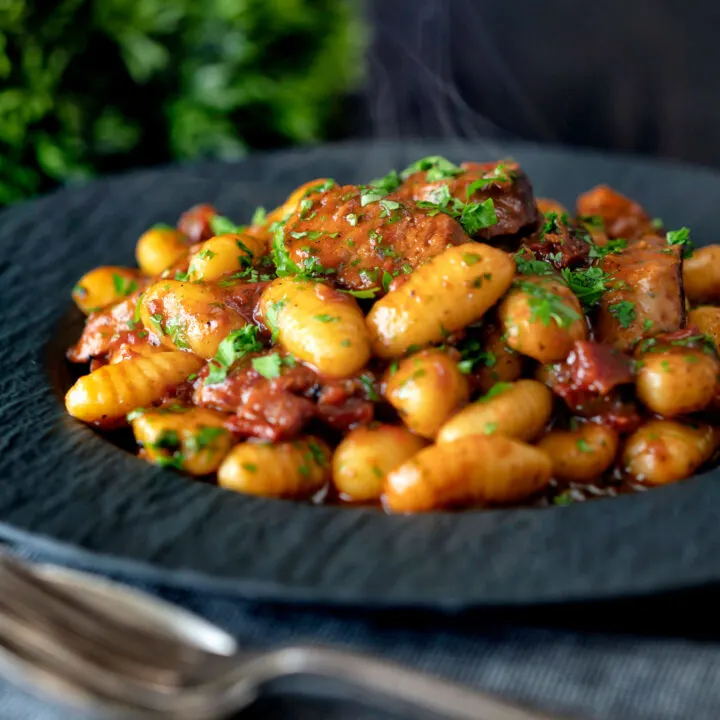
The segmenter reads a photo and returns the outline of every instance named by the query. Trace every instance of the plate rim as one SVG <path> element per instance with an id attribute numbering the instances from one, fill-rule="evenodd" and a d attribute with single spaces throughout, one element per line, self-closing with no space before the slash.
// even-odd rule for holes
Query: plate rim
<path id="1" fill-rule="evenodd" d="M 109 574 L 116 574 L 134 580 L 141 579 L 165 585 L 238 595 L 281 602 L 392 607 L 405 605 L 450 610 L 471 606 L 500 607 L 526 607 L 540 604 L 608 600 L 638 596 L 657 591 L 652 582 L 645 588 L 640 582 L 635 590 L 619 592 L 610 586 L 605 593 L 596 589 L 590 594 L 565 590 L 557 597 L 547 592 L 536 601 L 509 597 L 487 603 L 478 597 L 395 595 L 372 590 L 364 596 L 355 589 L 349 594 L 324 587 L 320 593 L 316 585 L 305 586 L 289 584 L 284 581 L 260 580 L 250 577 L 220 577 L 201 570 L 163 567 L 147 560 L 109 554 L 0 520 L 0 538 L 34 549 L 46 556 L 62 557 L 66 563 Z M 145 177 L 155 177 L 170 173 L 203 175 L 207 170 L 216 171 L 219 165 L 230 171 L 248 163 L 261 163 L 270 158 L 305 159 L 316 153 L 350 153 L 369 148 L 395 150 L 412 146 L 470 148 L 478 144 L 472 141 L 407 139 L 400 141 L 371 141 L 354 140 L 253 154 L 234 162 L 200 161 L 180 166 L 170 165 L 132 170 L 110 176 L 74 188 L 63 188 L 25 203 L 4 209 L 0 214 L 0 233 L 4 221 L 21 210 L 26 213 L 31 209 L 75 193 L 87 193 L 98 187 L 112 188 L 125 182 Z M 592 157 L 649 169 L 663 168 L 668 171 L 710 175 L 720 183 L 720 172 L 704 166 L 622 153 L 605 153 L 596 149 L 570 148 L 524 142 L 491 140 L 494 145 L 552 156 L 557 154 L 578 159 Z M 692 485 L 720 501 L 720 493 L 713 492 L 713 473 L 720 477 L 720 471 L 716 470 L 692 479 Z M 583 505 L 565 508 L 519 511 L 496 510 L 474 511 L 469 514 L 536 512 L 574 514 L 582 511 Z M 669 498 L 684 490 L 684 484 L 651 490 L 653 496 Z M 676 586 L 665 584 L 661 589 L 670 591 L 705 581 L 690 574 Z M 593 501 L 589 506 L 604 505 L 608 500 Z M 342 508 L 334 512 L 351 513 L 360 511 Z M 424 517 L 444 516 L 448 513 L 430 513 Z M 624 498 L 612 499 L 612 506 L 622 502 Z M 716 576 L 720 580 L 720 565 Z"/>

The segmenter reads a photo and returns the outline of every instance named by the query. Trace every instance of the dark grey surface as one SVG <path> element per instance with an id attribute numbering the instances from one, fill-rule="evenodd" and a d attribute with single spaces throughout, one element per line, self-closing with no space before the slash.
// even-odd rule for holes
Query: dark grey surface
<path id="1" fill-rule="evenodd" d="M 135 240 L 153 222 L 171 222 L 192 203 L 210 201 L 234 219 L 246 219 L 256 204 L 274 205 L 302 180 L 327 174 L 341 181 L 366 180 L 427 154 L 444 154 L 453 159 L 489 159 L 512 154 L 525 166 L 539 193 L 570 202 L 576 193 L 604 181 L 637 198 L 671 227 L 688 224 L 699 243 L 716 239 L 716 212 L 720 197 L 720 175 L 692 168 L 519 145 L 437 143 L 349 144 L 255 157 L 236 165 L 208 164 L 135 173 L 57 194 L 0 213 L 0 398 L 0 441 L 4 478 L 0 486 L 0 536 L 52 553 L 55 557 L 147 580 L 251 597 L 374 605 L 418 605 L 456 609 L 471 605 L 518 604 L 633 595 L 720 579 L 720 486 L 717 472 L 646 494 L 555 509 L 430 514 L 412 517 L 389 517 L 373 510 L 341 509 L 246 497 L 201 484 L 151 466 L 118 449 L 66 415 L 56 391 L 64 392 L 69 381 L 61 350 L 74 339 L 72 323 L 63 323 L 71 287 L 83 272 L 102 263 L 132 263 Z"/>
<path id="2" fill-rule="evenodd" d="M 692 622 L 702 639 L 690 641 L 679 638 L 636 636 L 617 632 L 599 633 L 508 624 L 480 610 L 455 619 L 435 614 L 418 615 L 405 611 L 370 613 L 317 608 L 301 608 L 251 602 L 217 594 L 191 592 L 138 582 L 132 584 L 198 613 L 231 632 L 245 649 L 269 648 L 291 643 L 312 642 L 370 652 L 561 717 L 582 720 L 716 720 L 720 715 L 720 645 L 708 642 L 709 637 L 718 637 L 717 599 L 704 602 L 698 597 L 664 606 L 649 600 L 637 611 L 655 618 L 656 631 L 661 632 L 681 620 Z M 342 700 L 335 687 L 300 681 L 270 688 L 284 695 L 263 698 L 236 720 L 392 720 L 374 711 Z M 0 718 L 11 720 L 97 720 L 39 700 L 0 682 Z M 590 626 L 599 619 L 588 609 L 584 613 Z M 44 558 L 17 548 L 22 557 Z M 617 606 L 612 613 L 618 617 L 628 611 Z M 419 720 L 402 714 L 400 720 Z"/>
<path id="3" fill-rule="evenodd" d="M 374 40 L 368 54 L 368 69 L 354 134 L 379 138 L 432 137 L 473 139 L 499 133 L 500 137 L 589 146 L 609 150 L 646 153 L 720 166 L 720 96 L 717 91 L 717 70 L 720 65 L 720 45 L 716 40 L 720 17 L 720 5 L 713 0 L 607 0 L 591 3 L 568 0 L 482 0 L 366 0 L 367 14 L 374 27 Z"/>

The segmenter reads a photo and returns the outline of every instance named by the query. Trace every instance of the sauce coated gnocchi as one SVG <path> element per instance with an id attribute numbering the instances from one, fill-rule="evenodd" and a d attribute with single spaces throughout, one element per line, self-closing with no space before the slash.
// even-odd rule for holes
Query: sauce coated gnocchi
<path id="1" fill-rule="evenodd" d="M 515 161 L 454 164 L 434 155 L 365 185 L 342 185 L 327 177 L 304 183 L 273 210 L 258 209 L 242 227 L 206 203 L 189 209 L 174 226 L 154 225 L 137 240 L 137 268 L 105 266 L 87 271 L 73 290 L 73 300 L 87 317 L 83 334 L 67 356 L 91 369 L 66 392 L 67 413 L 104 431 L 131 427 L 142 458 L 243 494 L 304 500 L 378 505 L 397 513 L 513 505 L 556 506 L 684 480 L 712 460 L 720 443 L 720 269 L 720 244 L 694 251 L 689 229 L 667 230 L 635 202 L 602 185 L 581 195 L 574 210 L 554 199 L 534 197 L 531 182 Z"/>

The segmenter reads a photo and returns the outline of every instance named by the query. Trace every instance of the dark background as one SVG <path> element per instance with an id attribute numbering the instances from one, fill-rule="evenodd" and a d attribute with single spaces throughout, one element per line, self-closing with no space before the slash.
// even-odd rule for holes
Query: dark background
<path id="1" fill-rule="evenodd" d="M 720 167 L 720 4 L 711 0 L 602 0 L 593 4 L 566 0 L 159 0 L 6 0 L 0 6 L 0 205 L 15 202 L 63 184 L 137 167 L 209 157 L 235 159 L 248 152 L 357 137 L 370 138 L 438 137 L 523 139 L 654 155 Z"/>
<path id="2" fill-rule="evenodd" d="M 720 165 L 720 3 L 695 0 L 603 0 L 593 3 L 559 0 L 370 0 L 367 11 L 375 34 L 368 56 L 368 77 L 364 99 L 369 121 L 364 134 L 388 137 L 431 136 L 476 138 L 487 134 L 665 156 L 698 163 Z"/>

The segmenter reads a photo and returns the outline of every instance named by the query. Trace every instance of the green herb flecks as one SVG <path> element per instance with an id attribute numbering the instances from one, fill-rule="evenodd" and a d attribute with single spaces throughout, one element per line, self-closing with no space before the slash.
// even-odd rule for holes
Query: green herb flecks
<path id="1" fill-rule="evenodd" d="M 220 383 L 224 381 L 231 366 L 238 360 L 250 353 L 262 351 L 263 346 L 258 337 L 259 329 L 254 325 L 247 326 L 231 332 L 222 340 L 218 347 L 217 353 L 209 365 L 209 371 L 205 381 L 207 385 Z"/>

